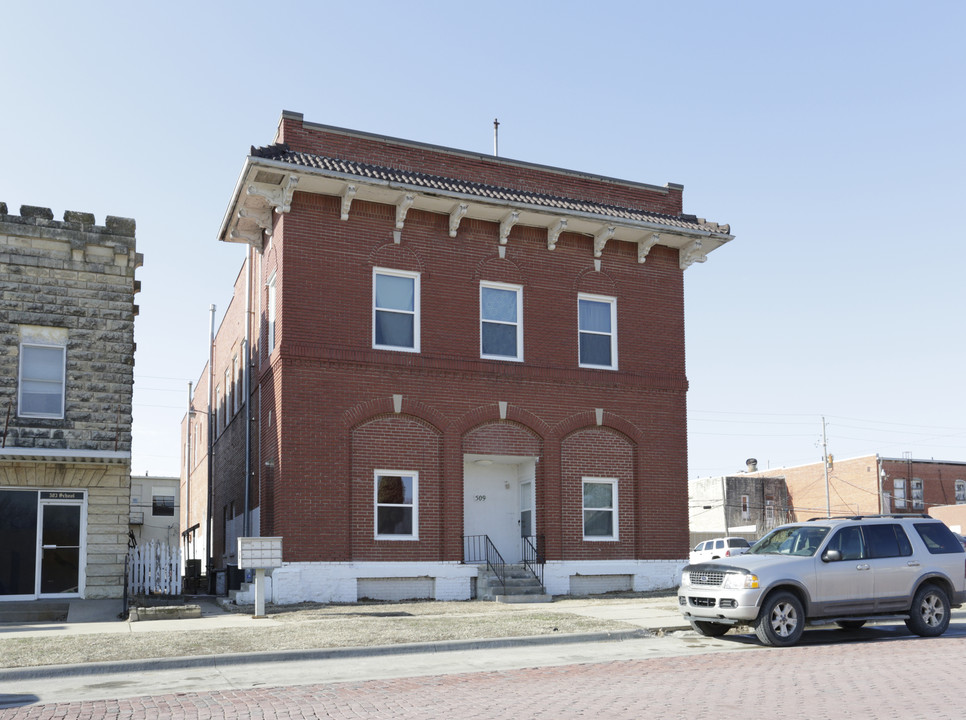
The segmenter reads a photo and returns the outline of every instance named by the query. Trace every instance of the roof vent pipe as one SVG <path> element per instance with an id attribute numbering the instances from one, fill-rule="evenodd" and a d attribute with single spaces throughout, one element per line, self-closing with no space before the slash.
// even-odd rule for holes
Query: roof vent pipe
<path id="1" fill-rule="evenodd" d="M 758 468 L 758 462 L 756 458 L 748 458 L 746 461 L 746 467 L 748 472 L 756 472 Z"/>

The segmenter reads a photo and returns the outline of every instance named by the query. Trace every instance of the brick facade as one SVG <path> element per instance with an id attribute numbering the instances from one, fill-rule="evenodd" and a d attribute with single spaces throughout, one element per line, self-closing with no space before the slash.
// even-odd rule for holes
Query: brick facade
<path id="1" fill-rule="evenodd" d="M 120 598 L 123 593 L 123 572 L 127 549 L 130 494 L 131 411 L 133 386 L 135 295 L 139 288 L 134 276 L 143 259 L 135 250 L 135 221 L 108 216 L 104 226 L 96 225 L 93 214 L 68 211 L 59 222 L 48 208 L 23 206 L 19 215 L 8 214 L 6 204 L 0 203 L 0 390 L 4 427 L 0 462 L 0 495 L 27 508 L 30 517 L 0 520 L 0 599 L 43 594 L 92 598 Z M 41 522 L 53 523 L 58 513 L 66 514 L 61 521 L 80 530 L 78 539 L 57 535 L 58 550 L 40 550 L 31 534 Z M 26 368 L 25 348 L 62 353 L 56 363 L 45 365 L 37 380 Z M 53 405 L 33 409 L 37 383 L 52 389 Z M 34 559 L 43 551 L 40 578 L 33 575 Z"/>
<path id="2" fill-rule="evenodd" d="M 702 222 L 681 214 L 681 187 L 642 185 L 304 123 L 296 114 L 285 113 L 277 137 L 290 151 L 351 160 L 397 171 L 600 203 L 612 209 L 592 221 L 604 227 L 599 236 L 565 230 L 551 243 L 547 229 L 569 212 L 527 205 L 507 209 L 470 188 L 457 221 L 435 192 L 389 188 L 362 175 L 341 190 L 342 175 L 325 175 L 252 156 L 245 174 L 248 198 L 264 195 L 276 203 L 268 213 L 237 195 L 227 217 L 258 217 L 260 231 L 231 220 L 221 238 L 249 242 L 249 254 L 215 343 L 214 380 L 223 376 L 229 353 L 248 333 L 251 355 L 249 490 L 252 533 L 283 537 L 286 567 L 273 573 L 275 599 L 356 599 L 352 579 L 434 577 L 436 596 L 469 596 L 462 540 L 467 513 L 520 513 L 516 491 L 533 486 L 533 519 L 557 588 L 566 593 L 573 567 L 612 567 L 606 574 L 635 577 L 635 587 L 664 582 L 688 546 L 683 281 L 684 249 L 694 239 L 671 222 Z M 418 275 L 418 352 L 374 347 L 373 290 L 375 268 Z M 480 283 L 501 283 L 522 288 L 522 361 L 481 358 Z M 213 441 L 214 555 L 228 560 L 217 514 L 229 502 L 243 512 L 245 432 L 230 426 Z M 616 369 L 580 367 L 577 297 L 583 295 L 616 301 Z M 376 529 L 376 475 L 382 471 L 416 475 L 418 530 L 405 539 L 381 537 Z M 582 484 L 585 477 L 616 481 L 614 537 L 585 539 L 585 509 Z M 643 255 L 636 241 L 606 240 L 646 232 L 621 219 L 622 207 L 655 214 L 655 244 Z M 297 188 L 288 199 L 258 184 L 274 174 Z M 269 289 L 275 285 L 275 347 L 268 348 Z M 515 212 L 527 221 L 509 226 L 493 213 Z M 494 490 L 465 497 L 466 488 L 494 481 Z M 705 242 L 731 239 L 711 223 Z M 591 221 L 583 210 L 571 219 L 572 228 Z M 295 592 L 292 582 L 316 589 Z M 368 592 L 385 583 L 359 584 Z"/>
<path id="3" fill-rule="evenodd" d="M 829 510 L 832 515 L 864 515 L 886 513 L 926 513 L 933 507 L 957 504 L 957 485 L 960 489 L 960 502 L 966 502 L 966 462 L 958 462 L 881 457 L 875 454 L 846 459 L 833 459 L 829 466 L 827 485 L 822 462 L 793 467 L 769 469 L 758 474 L 784 478 L 787 485 L 790 520 L 798 521 L 825 515 Z M 897 480 L 905 495 L 904 501 L 897 498 Z M 913 491 L 917 483 L 922 492 L 915 498 Z"/>

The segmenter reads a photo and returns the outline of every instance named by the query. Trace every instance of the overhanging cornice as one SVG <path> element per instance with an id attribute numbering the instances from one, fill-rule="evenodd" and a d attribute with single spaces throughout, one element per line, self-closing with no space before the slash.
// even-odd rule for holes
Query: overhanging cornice
<path id="1" fill-rule="evenodd" d="M 679 250 L 682 270 L 696 262 L 704 262 L 711 251 L 733 239 L 728 226 L 720 226 L 687 216 L 657 216 L 653 219 L 626 218 L 615 214 L 549 206 L 437 187 L 429 188 L 410 182 L 368 176 L 326 168 L 311 167 L 252 155 L 247 159 L 219 233 L 219 239 L 232 242 L 244 242 L 260 248 L 263 236 L 270 236 L 273 214 L 288 212 L 294 190 L 340 197 L 341 218 L 347 221 L 353 202 L 360 200 L 392 205 L 397 208 L 394 238 L 399 243 L 407 213 L 413 209 L 448 215 L 449 235 L 454 238 L 464 217 L 500 224 L 499 243 L 504 246 L 514 225 L 546 228 L 548 249 L 553 250 L 562 232 L 583 234 L 593 239 L 594 256 L 600 258 L 608 241 L 632 242 L 637 246 L 638 262 L 644 263 L 650 250 L 658 244 Z"/>

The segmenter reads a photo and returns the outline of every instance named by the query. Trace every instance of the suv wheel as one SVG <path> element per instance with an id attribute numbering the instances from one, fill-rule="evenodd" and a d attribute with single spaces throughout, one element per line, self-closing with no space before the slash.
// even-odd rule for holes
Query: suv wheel
<path id="1" fill-rule="evenodd" d="M 706 621 L 690 620 L 691 627 L 702 636 L 711 637 L 719 637 L 724 635 L 729 631 L 730 626 L 726 624 Z"/>
<path id="2" fill-rule="evenodd" d="M 940 587 L 930 584 L 925 584 L 917 592 L 913 601 L 909 619 L 904 622 L 911 632 L 924 637 L 932 637 L 942 635 L 948 627 L 950 620 L 950 607 L 947 593 Z"/>
<path id="3" fill-rule="evenodd" d="M 798 642 L 804 629 L 804 612 L 801 604 L 797 597 L 789 592 L 778 592 L 768 597 L 754 623 L 756 635 L 763 644 L 771 646 L 791 646 Z"/>

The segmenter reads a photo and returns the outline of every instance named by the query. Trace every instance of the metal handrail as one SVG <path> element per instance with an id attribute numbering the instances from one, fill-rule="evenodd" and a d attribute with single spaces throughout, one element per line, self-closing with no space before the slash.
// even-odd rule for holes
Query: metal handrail
<path id="1" fill-rule="evenodd" d="M 523 563 L 528 570 L 533 573 L 543 587 L 544 584 L 544 567 L 546 560 L 544 552 L 544 536 L 525 536 L 523 539 Z"/>
<path id="2" fill-rule="evenodd" d="M 487 567 L 498 579 L 505 594 L 506 588 L 506 563 L 487 535 L 476 535 L 474 536 L 464 536 L 464 563 L 471 564 L 476 563 L 481 564 L 485 562 Z"/>

